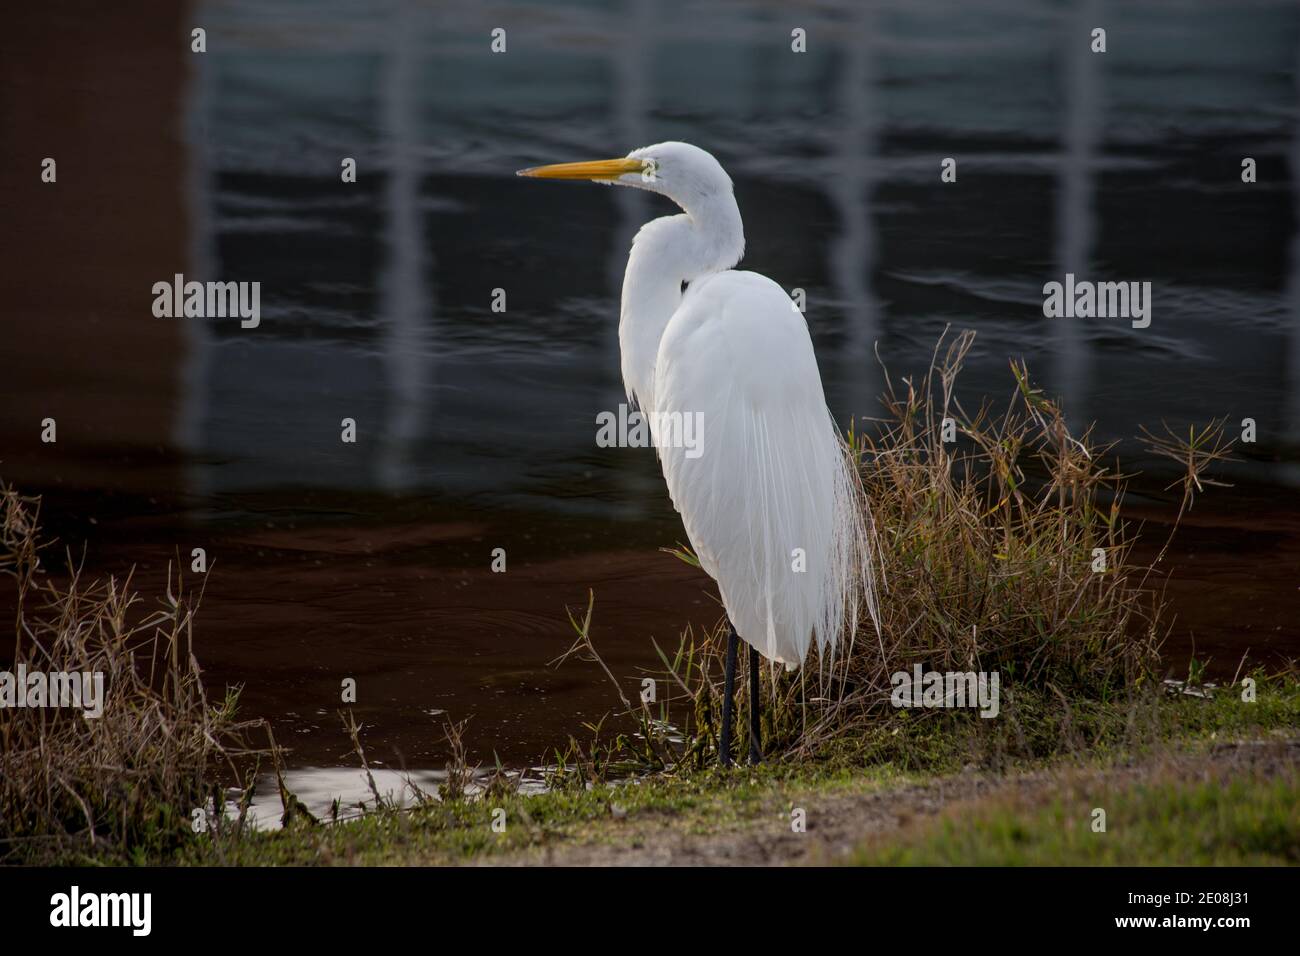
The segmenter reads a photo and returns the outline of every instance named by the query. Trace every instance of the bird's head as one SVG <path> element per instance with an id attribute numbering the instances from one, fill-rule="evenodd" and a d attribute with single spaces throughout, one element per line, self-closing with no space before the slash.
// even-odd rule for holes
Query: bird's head
<path id="1" fill-rule="evenodd" d="M 534 178 L 580 180 L 645 189 L 665 195 L 689 212 L 717 196 L 731 196 L 732 181 L 720 164 L 709 152 L 687 143 L 670 141 L 634 150 L 623 158 L 549 165 L 519 170 L 517 175 Z"/>

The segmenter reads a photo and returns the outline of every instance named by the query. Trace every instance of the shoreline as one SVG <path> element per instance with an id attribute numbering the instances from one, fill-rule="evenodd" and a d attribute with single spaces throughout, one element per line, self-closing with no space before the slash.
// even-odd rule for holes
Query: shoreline
<path id="1" fill-rule="evenodd" d="M 86 536 L 89 572 L 122 576 L 135 567 L 134 585 L 147 595 L 165 589 L 168 548 L 202 539 L 212 562 L 198 620 L 196 646 L 210 690 L 242 684 L 241 713 L 269 718 L 290 750 L 290 767 L 343 767 L 349 750 L 337 717 L 341 679 L 351 676 L 360 686 L 354 709 L 379 767 L 439 768 L 447 756 L 440 729 L 442 713 L 455 721 L 471 718 L 466 740 L 472 758 L 490 766 L 497 757 L 512 766 L 533 766 L 583 724 L 617 708 L 618 700 L 595 666 L 572 661 L 557 669 L 547 666 L 572 643 L 564 608 L 584 605 L 589 587 L 596 593 L 593 639 L 617 677 L 632 690 L 643 670 L 661 667 L 653 646 L 675 646 L 682 627 L 710 628 L 720 616 L 714 586 L 707 576 L 647 543 L 617 549 L 620 538 L 673 545 L 678 538 L 654 522 L 610 527 L 584 552 L 583 524 L 546 514 L 513 528 L 532 554 L 513 554 L 505 576 L 491 572 L 490 551 L 507 531 L 474 513 L 445 513 L 421 522 L 414 502 L 404 504 L 401 521 L 351 520 L 247 522 L 241 527 L 195 525 L 166 510 L 158 518 L 95 517 L 93 499 L 67 500 L 66 491 L 41 510 L 60 541 L 76 547 L 78 527 Z M 1293 572 L 1300 564 L 1300 507 L 1287 511 L 1273 486 L 1212 489 L 1186 516 L 1164 561 L 1175 626 L 1162 651 L 1167 677 L 1185 677 L 1191 655 L 1207 663 L 1206 679 L 1231 680 L 1247 651 L 1252 661 L 1276 672 L 1300 656 L 1300 633 L 1293 612 L 1299 594 Z M 1170 506 L 1133 494 L 1124 516 L 1145 525 L 1134 554 L 1140 561 L 1154 557 L 1166 535 Z M 564 555 L 547 561 L 530 559 L 548 549 Z M 483 552 L 478 567 L 464 562 L 475 550 Z M 117 501 L 117 512 L 132 512 L 130 501 Z"/>

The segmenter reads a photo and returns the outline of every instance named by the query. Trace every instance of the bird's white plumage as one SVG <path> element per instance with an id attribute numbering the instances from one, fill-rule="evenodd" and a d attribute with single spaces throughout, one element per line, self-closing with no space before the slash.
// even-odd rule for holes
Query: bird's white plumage
<path id="1" fill-rule="evenodd" d="M 732 271 L 744 252 L 743 226 L 730 179 L 712 155 L 690 144 L 669 141 L 633 151 L 626 159 L 544 167 L 523 171 L 527 176 L 584 178 L 657 192 L 675 201 L 684 213 L 647 222 L 634 239 L 623 284 L 619 332 L 622 372 L 627 393 L 649 417 L 671 497 L 704 569 L 717 581 L 725 609 L 739 636 L 769 659 L 795 667 L 803 662 L 814 639 L 821 649 L 834 651 L 842 635 L 852 635 L 862 606 L 877 620 L 872 571 L 872 537 L 860 485 L 827 408 L 811 340 L 803 317 L 777 283 L 753 272 Z M 694 415 L 702 428 L 700 452 L 668 441 L 657 423 Z"/>
<path id="2" fill-rule="evenodd" d="M 793 665 L 803 662 L 814 636 L 820 648 L 833 647 L 861 595 L 853 581 L 865 554 L 854 552 L 865 540 L 845 456 L 827 408 L 805 319 L 779 285 L 754 272 L 725 271 L 694 281 L 666 326 L 658 349 L 654 388 L 659 416 L 699 413 L 703 428 L 699 455 L 691 458 L 682 447 L 661 447 L 661 462 L 670 493 L 703 568 L 718 582 L 723 603 L 738 634 L 770 660 Z"/>

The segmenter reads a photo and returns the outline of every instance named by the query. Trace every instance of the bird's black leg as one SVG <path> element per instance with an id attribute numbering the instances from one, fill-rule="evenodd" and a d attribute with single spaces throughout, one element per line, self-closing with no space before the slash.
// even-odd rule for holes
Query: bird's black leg
<path id="1" fill-rule="evenodd" d="M 722 725 L 720 747 L 720 759 L 722 767 L 730 767 L 732 763 L 731 746 L 734 686 L 737 653 L 738 637 L 735 627 L 728 622 L 729 630 L 724 676 L 724 696 L 722 706 Z"/>
<path id="2" fill-rule="evenodd" d="M 761 739 L 760 710 L 761 702 L 759 686 L 760 672 L 760 657 L 756 648 L 751 645 L 749 649 L 749 709 L 750 723 L 749 746 L 749 759 L 751 765 L 761 763 L 762 754 Z"/>

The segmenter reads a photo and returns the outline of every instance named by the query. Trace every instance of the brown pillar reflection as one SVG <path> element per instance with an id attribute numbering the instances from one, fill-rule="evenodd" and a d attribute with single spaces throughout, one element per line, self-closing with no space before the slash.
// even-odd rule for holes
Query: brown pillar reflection
<path id="1" fill-rule="evenodd" d="M 187 270 L 187 227 L 183 197 L 184 150 L 181 142 L 180 105 L 186 81 L 190 26 L 184 4 L 85 3 L 24 4 L 6 12 L 0 71 L 0 217 L 3 223 L 0 280 L 0 370 L 0 475 L 27 491 L 59 486 L 130 491 L 180 489 L 180 476 L 169 448 L 179 399 L 184 330 L 177 321 L 153 317 L 151 284 Z M 58 445 L 40 443 L 40 422 L 48 416 L 57 420 Z M 57 184 L 44 184 L 39 173 L 45 156 L 57 161 Z"/>

